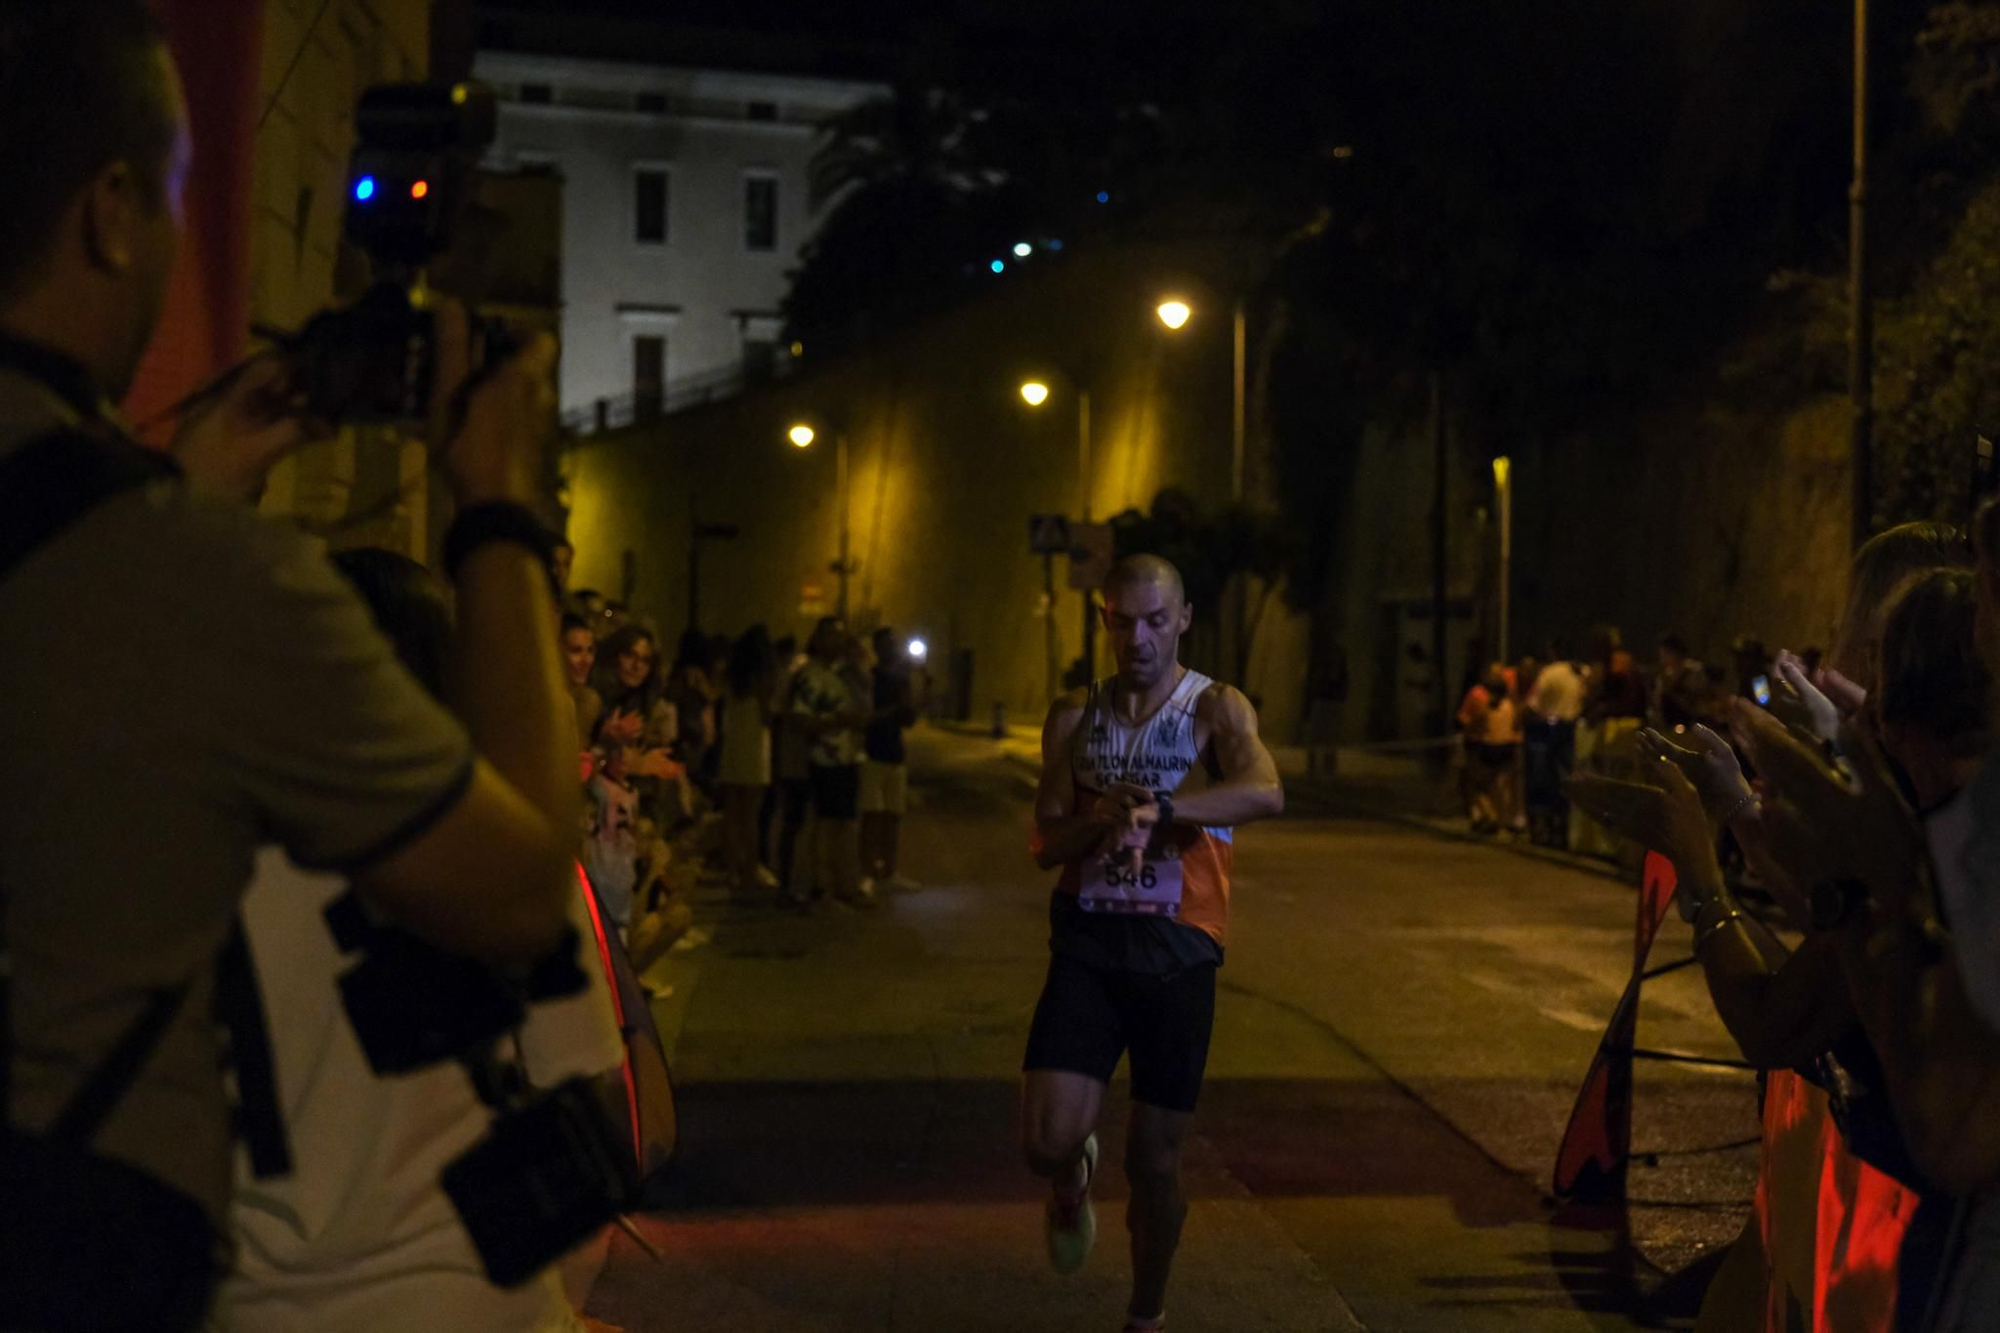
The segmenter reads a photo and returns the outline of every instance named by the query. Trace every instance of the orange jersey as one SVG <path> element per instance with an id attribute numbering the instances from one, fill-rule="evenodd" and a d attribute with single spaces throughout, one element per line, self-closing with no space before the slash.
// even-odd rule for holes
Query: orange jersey
<path id="1" fill-rule="evenodd" d="M 1231 829 L 1175 823 L 1147 852 L 1141 871 L 1132 876 L 1089 857 L 1066 864 L 1057 891 L 1075 895 L 1086 912 L 1166 916 L 1207 933 L 1218 945 L 1225 944 L 1233 850 Z M 1092 685 L 1071 746 L 1070 763 L 1079 809 L 1121 782 L 1174 796 L 1192 779 L 1193 789 L 1204 787 L 1217 776 L 1196 743 L 1196 707 L 1200 696 L 1215 682 L 1190 668 L 1167 701 L 1149 718 L 1132 725 L 1117 718 L 1109 707 L 1110 681 Z"/>

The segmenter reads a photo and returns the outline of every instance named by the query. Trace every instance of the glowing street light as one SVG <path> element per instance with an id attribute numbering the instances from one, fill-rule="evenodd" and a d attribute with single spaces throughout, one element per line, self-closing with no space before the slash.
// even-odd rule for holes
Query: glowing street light
<path id="1" fill-rule="evenodd" d="M 1050 394 L 1049 387 L 1043 382 L 1031 380 L 1023 383 L 1019 391 L 1024 401 L 1032 407 L 1038 407 L 1045 403 Z"/>
<path id="2" fill-rule="evenodd" d="M 926 660 L 928 649 L 927 643 L 921 638 L 912 638 L 908 643 L 907 647 L 908 655 L 913 661 L 920 662 Z"/>
<path id="3" fill-rule="evenodd" d="M 1030 257 L 1033 251 L 1032 245 L 1024 240 L 1016 243 L 1012 248 L 1012 252 L 1017 259 L 1026 259 Z"/>
<path id="4" fill-rule="evenodd" d="M 1156 313 L 1163 324 L 1170 330 L 1178 330 L 1184 326 L 1191 317 L 1191 308 L 1186 302 L 1176 299 L 1171 299 L 1161 303 L 1157 308 Z"/>
<path id="5" fill-rule="evenodd" d="M 795 447 L 802 449 L 809 447 L 815 440 L 815 430 L 809 425 L 800 423 L 792 426 L 788 432 L 788 438 Z"/>

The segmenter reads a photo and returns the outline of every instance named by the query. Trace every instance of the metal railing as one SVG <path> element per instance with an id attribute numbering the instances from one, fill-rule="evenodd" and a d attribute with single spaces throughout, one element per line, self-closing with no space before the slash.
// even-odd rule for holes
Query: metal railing
<path id="1" fill-rule="evenodd" d="M 573 436 L 587 436 L 654 422 L 683 411 L 736 396 L 750 387 L 786 377 L 794 363 L 791 358 L 780 356 L 767 364 L 745 363 L 675 381 L 654 392 L 639 392 L 593 400 L 589 405 L 564 412 L 560 418 L 564 431 Z"/>

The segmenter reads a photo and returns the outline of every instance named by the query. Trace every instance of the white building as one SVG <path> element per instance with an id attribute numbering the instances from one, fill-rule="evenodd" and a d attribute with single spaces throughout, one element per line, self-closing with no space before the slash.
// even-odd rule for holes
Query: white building
<path id="1" fill-rule="evenodd" d="M 546 169 L 563 177 L 561 403 L 566 417 L 584 427 L 618 423 L 707 392 L 725 391 L 784 357 L 780 303 L 819 218 L 809 207 L 808 168 L 822 123 L 862 101 L 890 95 L 887 85 L 855 80 L 483 50 L 474 75 L 494 88 L 500 103 L 499 127 L 489 165 L 499 169 Z"/>

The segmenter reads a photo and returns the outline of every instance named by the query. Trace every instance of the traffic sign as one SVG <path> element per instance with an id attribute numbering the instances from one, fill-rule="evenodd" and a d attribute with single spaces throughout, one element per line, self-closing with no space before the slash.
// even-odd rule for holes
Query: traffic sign
<path id="1" fill-rule="evenodd" d="M 1031 516 L 1029 527 L 1030 549 L 1033 554 L 1042 555 L 1066 553 L 1071 549 L 1071 526 L 1067 517 L 1060 514 L 1036 514 Z"/>

